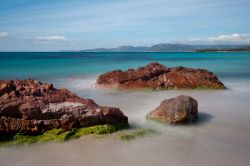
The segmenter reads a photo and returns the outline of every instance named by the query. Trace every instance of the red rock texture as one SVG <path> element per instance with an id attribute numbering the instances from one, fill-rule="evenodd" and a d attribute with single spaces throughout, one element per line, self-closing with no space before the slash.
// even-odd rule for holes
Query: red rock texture
<path id="1" fill-rule="evenodd" d="M 93 100 L 81 98 L 66 89 L 55 89 L 52 84 L 44 84 L 36 80 L 28 79 L 26 80 L 0 80 L 0 133 L 9 132 L 39 132 L 50 129 L 55 128 L 71 129 L 77 127 L 85 127 L 94 125 L 107 124 L 128 123 L 128 120 L 118 108 L 99 106 Z"/>
<path id="2" fill-rule="evenodd" d="M 124 89 L 171 89 L 175 88 L 186 89 L 205 88 L 210 89 L 225 89 L 225 86 L 223 84 L 213 73 L 203 69 L 195 69 L 182 67 L 178 67 L 168 68 L 158 63 L 150 63 L 144 67 L 140 67 L 137 69 L 130 69 L 126 71 L 117 70 L 106 73 L 99 76 L 96 82 L 98 86 L 108 87 L 112 87 Z"/>
<path id="3" fill-rule="evenodd" d="M 193 98 L 189 96 L 186 96 L 182 95 L 175 98 L 168 99 L 161 102 L 161 104 L 147 115 L 147 118 L 150 119 L 156 120 L 164 123 L 171 124 L 183 123 L 194 122 L 198 119 L 198 102 Z"/>

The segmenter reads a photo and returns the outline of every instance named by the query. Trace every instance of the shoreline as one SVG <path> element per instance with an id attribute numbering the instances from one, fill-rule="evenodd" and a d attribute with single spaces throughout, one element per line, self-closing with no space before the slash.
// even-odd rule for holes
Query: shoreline
<path id="1" fill-rule="evenodd" d="M 91 166 L 98 165 L 104 162 L 110 165 L 116 165 L 139 164 L 149 166 L 156 162 L 164 164 L 167 159 L 171 163 L 176 162 L 177 165 L 185 163 L 188 166 L 199 165 L 205 162 L 210 165 L 219 165 L 226 162 L 228 166 L 232 166 L 237 163 L 243 165 L 249 162 L 248 151 L 250 150 L 249 143 L 249 131 L 248 119 L 250 115 L 248 108 L 249 101 L 244 99 L 248 96 L 250 96 L 249 92 L 239 91 L 233 87 L 229 86 L 232 90 L 210 92 L 202 91 L 186 91 L 182 92 L 174 91 L 160 91 L 152 93 L 144 92 L 116 92 L 106 91 L 96 92 L 95 97 L 96 101 L 101 104 L 110 105 L 114 103 L 130 117 L 129 122 L 134 129 L 143 128 L 151 128 L 158 131 L 160 134 L 151 135 L 129 141 L 121 141 L 117 139 L 121 131 L 100 139 L 96 139 L 91 136 L 84 137 L 61 144 L 55 143 L 35 144 L 27 146 L 7 147 L 0 148 L 1 164 L 5 166 L 12 164 L 13 166 L 20 165 L 20 159 L 22 158 L 22 165 L 33 164 L 46 166 L 52 164 L 64 166 L 77 160 L 76 166 L 86 164 Z M 195 124 L 188 126 L 164 126 L 158 123 L 145 120 L 145 114 L 157 106 L 162 99 L 174 97 L 181 93 L 192 96 L 198 100 L 201 116 L 201 120 L 199 124 Z M 184 157 L 191 152 L 193 160 L 188 160 Z M 85 90 L 78 90 L 78 94 L 86 96 Z M 122 162 L 125 155 L 128 160 L 124 163 Z M 9 154 L 18 154 L 8 158 Z M 98 160 L 92 160 L 98 156 Z M 111 161 L 109 156 L 113 156 Z M 31 158 L 26 156 L 33 156 Z"/>
<path id="2" fill-rule="evenodd" d="M 67 53 L 66 57 L 61 54 L 56 58 L 50 54 L 44 54 L 38 58 L 36 54 L 23 55 L 23 57 L 18 54 L 12 56 L 17 58 L 7 58 L 2 63 L 2 68 L 1 79 L 5 78 L 3 73 L 7 73 L 10 78 L 22 76 L 23 73 L 36 76 L 42 76 L 41 70 L 46 70 L 42 82 L 52 82 L 56 88 L 66 88 L 75 93 L 81 97 L 95 99 L 95 102 L 101 105 L 119 107 L 129 118 L 129 122 L 131 129 L 114 133 L 107 136 L 100 136 L 91 135 L 68 141 L 64 143 L 56 143 L 52 142 L 22 146 L 0 147 L 0 154 L 1 166 L 25 166 L 30 165 L 45 166 L 56 165 L 65 166 L 73 163 L 77 166 L 87 165 L 92 166 L 107 164 L 111 166 L 117 166 L 137 165 L 152 166 L 156 163 L 163 165 L 167 163 L 174 166 L 184 165 L 188 166 L 201 165 L 210 165 L 219 166 L 224 164 L 229 166 L 242 165 L 247 165 L 250 161 L 248 155 L 250 151 L 250 143 L 249 122 L 250 114 L 249 110 L 250 94 L 250 80 L 248 76 L 249 60 L 249 53 L 215 53 L 209 54 L 189 53 L 193 56 L 186 58 L 185 53 L 178 57 L 174 53 L 170 57 L 163 54 L 152 54 L 148 53 L 141 56 L 134 56 L 137 54 L 118 54 L 106 55 L 92 53 L 93 56 L 83 56 L 72 58 L 68 58 L 71 53 Z M 98 89 L 90 84 L 94 84 L 97 77 L 97 73 L 104 72 L 118 68 L 125 69 L 145 64 L 149 61 L 156 61 L 158 60 L 169 66 L 181 65 L 191 67 L 198 67 L 206 68 L 216 73 L 228 89 L 224 91 L 202 90 L 175 90 L 147 92 L 143 91 L 119 91 L 111 89 Z M 160 124 L 145 120 L 146 114 L 158 106 L 162 100 L 175 97 L 181 94 L 188 95 L 193 97 L 198 100 L 199 106 L 200 121 L 196 124 L 185 126 L 164 126 Z M 148 135 L 127 141 L 122 141 L 117 138 L 122 134 L 126 134 L 128 138 L 133 137 L 133 132 L 145 128 L 149 128 L 157 131 L 156 134 Z M 56 78 L 56 72 L 65 74 Z M 84 75 L 81 73 L 89 73 L 81 77 L 71 77 L 77 75 Z M 26 68 L 32 69 L 28 74 Z M 204 58 L 199 58 L 200 55 L 205 55 Z M 47 66 L 47 62 L 52 63 Z M 4 67 L 8 65 L 8 70 Z M 105 56 L 109 60 L 105 60 Z"/>

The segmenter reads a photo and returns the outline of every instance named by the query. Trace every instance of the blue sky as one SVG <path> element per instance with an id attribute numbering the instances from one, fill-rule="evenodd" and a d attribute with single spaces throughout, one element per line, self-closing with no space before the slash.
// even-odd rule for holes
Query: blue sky
<path id="1" fill-rule="evenodd" d="M 75 50 L 100 47 L 114 47 L 124 45 L 147 46 L 159 43 L 210 44 L 250 44 L 250 0 L 244 0 L 172 0 L 73 0 L 0 0 L 0 51 L 38 51 Z"/>

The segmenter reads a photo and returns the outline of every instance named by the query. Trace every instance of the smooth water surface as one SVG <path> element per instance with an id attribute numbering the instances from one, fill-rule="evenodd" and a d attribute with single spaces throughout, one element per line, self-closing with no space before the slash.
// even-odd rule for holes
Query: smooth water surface
<path id="1" fill-rule="evenodd" d="M 151 128 L 159 132 L 153 135 L 126 142 L 117 139 L 120 132 L 101 138 L 86 137 L 64 143 L 50 143 L 0 148 L 0 166 L 25 166 L 29 165 L 44 166 L 58 165 L 62 166 L 73 165 L 81 165 L 95 166 L 99 165 L 122 166 L 149 166 L 156 165 L 163 166 L 167 165 L 172 166 L 184 165 L 189 166 L 236 166 L 248 166 L 250 162 L 250 105 L 250 53 L 75 53 L 0 53 L 0 79 L 26 78 L 31 77 L 42 81 L 54 83 L 57 88 L 64 87 L 76 92 L 79 96 L 94 99 L 98 104 L 119 107 L 129 118 L 129 122 L 132 128 Z M 182 66 L 208 69 L 217 74 L 228 89 L 216 91 L 208 90 L 179 90 L 146 92 L 140 91 L 119 91 L 108 89 L 97 89 L 94 84 L 98 74 L 111 70 L 132 68 L 142 66 L 150 62 L 159 62 L 169 66 Z M 199 120 L 196 124 L 184 126 L 165 126 L 145 119 L 146 114 L 160 104 L 161 100 L 177 96 L 183 94 L 190 95 L 199 101 Z"/>
<path id="2" fill-rule="evenodd" d="M 243 52 L 227 53 L 174 53 L 96 53 L 74 52 L 29 52 L 25 53 L 25 52 L 20 53 L 16 52 L 12 53 L 0 53 L 0 78 L 2 79 L 25 78 L 30 77 L 39 79 L 60 77 L 81 76 L 92 74 L 98 74 L 116 69 L 125 69 L 143 66 L 151 62 L 159 62 L 170 67 L 177 66 L 181 66 L 199 68 L 204 68 L 212 71 L 222 77 L 250 77 L 250 53 Z"/>

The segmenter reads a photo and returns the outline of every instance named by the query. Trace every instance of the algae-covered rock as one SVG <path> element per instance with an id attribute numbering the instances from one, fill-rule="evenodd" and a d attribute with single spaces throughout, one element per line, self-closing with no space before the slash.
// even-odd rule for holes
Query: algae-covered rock
<path id="1" fill-rule="evenodd" d="M 70 130 L 74 128 L 87 127 L 106 124 L 111 125 L 128 124 L 128 118 L 121 112 L 119 108 L 102 106 L 97 105 L 93 100 L 79 97 L 66 89 L 55 89 L 52 84 L 42 83 L 36 80 L 28 79 L 26 80 L 0 80 L 0 134 L 13 133 L 41 133 L 47 130 L 58 129 Z"/>

